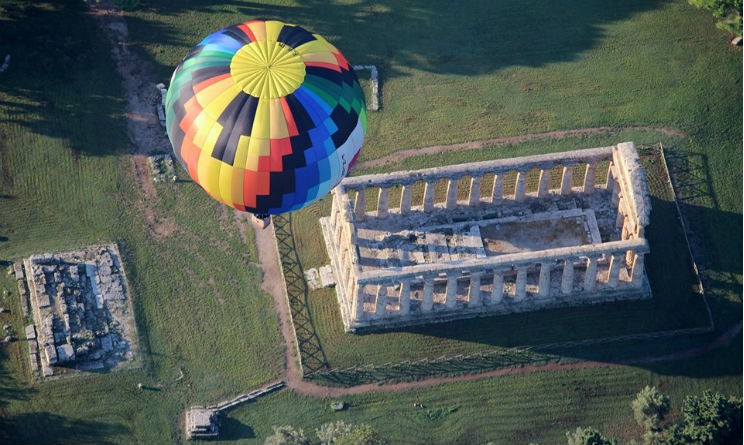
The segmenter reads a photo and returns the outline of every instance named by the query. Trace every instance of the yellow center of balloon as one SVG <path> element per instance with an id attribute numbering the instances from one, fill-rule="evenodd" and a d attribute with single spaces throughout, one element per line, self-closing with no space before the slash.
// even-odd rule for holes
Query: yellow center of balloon
<path id="1" fill-rule="evenodd" d="M 305 75 L 305 66 L 303 58 L 292 48 L 281 42 L 263 40 L 249 43 L 240 48 L 233 56 L 230 66 L 230 72 L 236 84 L 246 93 L 258 98 L 272 99 L 286 96 L 296 90 L 303 82 Z"/>

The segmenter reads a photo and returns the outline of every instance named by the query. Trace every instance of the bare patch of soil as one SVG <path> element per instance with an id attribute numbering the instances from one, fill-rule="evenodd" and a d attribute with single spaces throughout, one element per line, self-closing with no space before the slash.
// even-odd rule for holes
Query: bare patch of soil
<path id="1" fill-rule="evenodd" d="M 128 28 L 120 10 L 112 5 L 111 0 L 90 0 L 88 4 L 91 14 L 109 37 L 112 43 L 112 58 L 121 77 L 123 92 L 127 100 L 126 119 L 126 131 L 131 143 L 133 168 L 144 199 L 135 200 L 134 204 L 145 217 L 147 227 L 157 238 L 169 236 L 176 230 L 176 222 L 171 218 L 157 215 L 153 207 L 149 202 L 157 196 L 157 190 L 154 186 L 148 161 L 148 156 L 154 153 L 170 151 L 169 143 L 157 115 L 156 105 L 159 99 L 159 92 L 155 87 L 157 81 L 146 65 L 128 46 Z"/>

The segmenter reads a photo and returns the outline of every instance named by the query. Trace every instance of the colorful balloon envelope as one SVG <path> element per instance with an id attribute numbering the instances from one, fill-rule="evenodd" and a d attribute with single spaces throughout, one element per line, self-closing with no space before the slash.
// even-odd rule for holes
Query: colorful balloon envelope
<path id="1" fill-rule="evenodd" d="M 299 209 L 323 197 L 344 178 L 361 149 L 366 127 L 366 106 L 363 92 L 354 71 L 340 51 L 320 36 L 297 26 L 275 21 L 253 20 L 212 33 L 188 53 L 173 74 L 166 98 L 166 129 L 175 154 L 192 178 L 212 197 L 239 210 L 260 214 L 278 214 Z"/>

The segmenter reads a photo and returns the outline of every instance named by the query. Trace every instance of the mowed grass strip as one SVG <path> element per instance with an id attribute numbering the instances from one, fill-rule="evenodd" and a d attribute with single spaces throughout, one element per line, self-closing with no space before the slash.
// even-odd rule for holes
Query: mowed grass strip
<path id="1" fill-rule="evenodd" d="M 671 419 L 678 418 L 685 395 L 702 393 L 706 389 L 733 395 L 741 392 L 741 349 L 736 343 L 741 341 L 740 335 L 730 346 L 687 361 L 640 367 L 606 367 L 552 371 L 548 368 L 524 375 L 511 375 L 396 392 L 375 393 L 340 397 L 335 399 L 318 399 L 283 391 L 231 412 L 225 422 L 225 439 L 243 439 L 247 443 L 263 443 L 264 438 L 272 433 L 272 425 L 288 424 L 304 429 L 309 437 L 321 423 L 339 420 L 354 423 L 369 423 L 393 444 L 481 444 L 491 440 L 497 443 L 565 443 L 565 432 L 578 426 L 593 426 L 626 443 L 633 439 L 639 440 L 642 432 L 634 420 L 630 405 L 637 392 L 646 385 L 657 386 L 672 399 Z M 350 406 L 347 411 L 335 412 L 329 406 L 340 399 Z M 707 363 L 717 363 L 715 368 L 708 367 Z M 414 403 L 422 404 L 423 408 L 413 407 Z"/>

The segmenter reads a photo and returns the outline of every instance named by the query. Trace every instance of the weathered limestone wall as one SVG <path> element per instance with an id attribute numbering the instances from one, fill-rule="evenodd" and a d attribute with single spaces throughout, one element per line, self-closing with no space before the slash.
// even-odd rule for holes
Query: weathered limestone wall
<path id="1" fill-rule="evenodd" d="M 568 152 L 448 166 L 421 170 L 347 178 L 334 190 L 331 215 L 321 220 L 337 285 L 336 290 L 345 327 L 349 332 L 366 327 L 420 323 L 491 314 L 509 313 L 622 299 L 651 297 L 644 271 L 643 258 L 650 249 L 642 234 L 649 221 L 650 205 L 644 172 L 632 142 L 614 146 Z M 449 220 L 477 219 L 507 206 L 540 207 L 540 203 L 570 202 L 574 199 L 596 202 L 599 198 L 606 199 L 613 210 L 616 238 L 579 246 L 514 253 L 483 258 L 464 258 L 446 262 L 371 270 L 361 267 L 358 226 L 393 226 L 403 219 L 438 214 Z M 399 186 L 400 201 L 391 203 L 390 190 Z M 437 195 L 436 188 L 444 180 L 447 189 Z M 481 190 L 487 176 L 491 190 Z M 413 200 L 415 187 L 419 189 L 419 199 Z M 608 172 L 604 178 L 597 177 L 600 170 Z M 370 196 L 377 196 L 376 202 L 366 202 Z M 528 187 L 528 176 L 537 180 Z"/>

